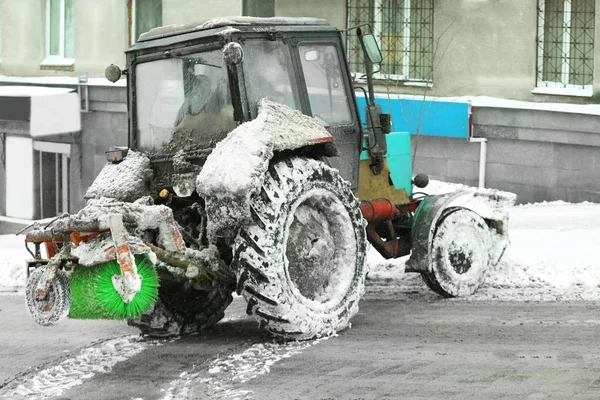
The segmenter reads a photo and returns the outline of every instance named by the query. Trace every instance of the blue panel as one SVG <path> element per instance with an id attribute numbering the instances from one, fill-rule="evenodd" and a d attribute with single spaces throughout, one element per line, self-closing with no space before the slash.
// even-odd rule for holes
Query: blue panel
<path id="1" fill-rule="evenodd" d="M 421 135 L 460 138 L 469 138 L 469 103 L 464 101 L 440 101 L 436 100 L 388 98 L 381 95 L 376 95 L 376 101 L 382 108 L 383 112 L 389 113 L 391 107 L 392 121 L 393 125 L 392 130 L 409 132 L 414 135 L 418 129 Z M 356 93 L 357 101 L 362 121 L 365 121 L 364 110 L 366 103 L 364 96 L 360 93 Z"/>

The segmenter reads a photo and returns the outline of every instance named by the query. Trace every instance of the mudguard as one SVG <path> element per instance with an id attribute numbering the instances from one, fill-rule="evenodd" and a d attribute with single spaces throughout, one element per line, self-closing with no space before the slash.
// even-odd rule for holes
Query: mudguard
<path id="1" fill-rule="evenodd" d="M 432 243 L 436 229 L 443 217 L 458 209 L 468 209 L 482 217 L 490 229 L 493 239 L 489 247 L 490 264 L 495 265 L 499 262 L 505 250 L 509 243 L 508 230 L 509 215 L 507 210 L 516 202 L 516 195 L 512 193 L 486 189 L 476 189 L 440 195 L 427 196 L 420 204 L 415 214 L 412 227 L 412 234 L 413 242 L 411 255 L 406 264 L 405 272 L 432 273 Z"/>
<path id="2" fill-rule="evenodd" d="M 260 191 L 271 160 L 276 152 L 298 149 L 313 144 L 332 142 L 333 138 L 317 120 L 285 105 L 262 99 L 259 105 L 258 117 L 253 120 L 240 125 L 219 142 L 208 157 L 196 180 L 196 190 L 200 196 L 204 198 L 207 217 L 207 235 L 210 240 L 219 236 L 233 236 L 240 226 L 252 223 L 252 213 L 250 209 L 250 198 Z"/>

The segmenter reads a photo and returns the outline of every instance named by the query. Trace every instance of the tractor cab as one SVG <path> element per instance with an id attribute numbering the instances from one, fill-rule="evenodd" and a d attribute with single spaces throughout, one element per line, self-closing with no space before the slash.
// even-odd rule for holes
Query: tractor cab
<path id="1" fill-rule="evenodd" d="M 147 153 L 155 163 L 163 162 L 181 150 L 187 160 L 202 165 L 206 156 L 214 146 L 238 125 L 256 118 L 259 101 L 264 98 L 290 107 L 316 119 L 333 137 L 338 153 L 344 155 L 327 160 L 356 188 L 358 180 L 358 160 L 362 143 L 361 127 L 347 64 L 344 57 L 340 32 L 324 20 L 311 18 L 265 18 L 233 17 L 184 26 L 171 26 L 156 28 L 140 36 L 139 40 L 127 53 L 127 72 L 130 117 L 129 126 L 129 148 Z M 106 75 L 112 80 L 118 79 L 122 73 L 112 65 Z M 326 155 L 334 155 L 330 150 Z"/>

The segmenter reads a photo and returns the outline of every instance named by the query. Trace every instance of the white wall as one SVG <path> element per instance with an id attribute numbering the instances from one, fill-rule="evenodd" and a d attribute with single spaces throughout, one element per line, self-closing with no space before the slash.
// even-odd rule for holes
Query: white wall
<path id="1" fill-rule="evenodd" d="M 10 217 L 29 219 L 34 218 L 33 170 L 33 148 L 32 139 L 28 138 L 7 136 L 6 142 L 6 215 Z"/>
<path id="2" fill-rule="evenodd" d="M 229 16 L 237 16 L 242 15 L 242 0 L 205 0 L 201 1 L 195 0 L 163 0 L 163 25 L 178 24 L 184 24 L 199 21 L 216 17 Z"/>

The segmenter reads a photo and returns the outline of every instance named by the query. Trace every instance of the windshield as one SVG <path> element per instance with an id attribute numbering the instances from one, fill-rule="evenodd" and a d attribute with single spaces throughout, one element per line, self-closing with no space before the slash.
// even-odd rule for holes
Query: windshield
<path id="1" fill-rule="evenodd" d="M 280 41 L 248 40 L 244 46 L 244 60 L 243 64 L 247 94 L 250 105 L 250 113 L 252 118 L 256 118 L 258 102 L 263 98 L 286 105 L 293 109 L 299 109 L 300 104 L 295 87 L 292 83 L 294 71 L 290 54 L 287 45 Z"/>
<path id="2" fill-rule="evenodd" d="M 154 61 L 138 64 L 136 71 L 137 146 L 140 150 L 153 152 L 160 151 L 172 153 L 182 150 L 191 150 L 211 147 L 235 127 L 233 112 L 227 77 L 227 69 L 224 65 L 221 50 L 191 54 L 181 57 Z"/>

